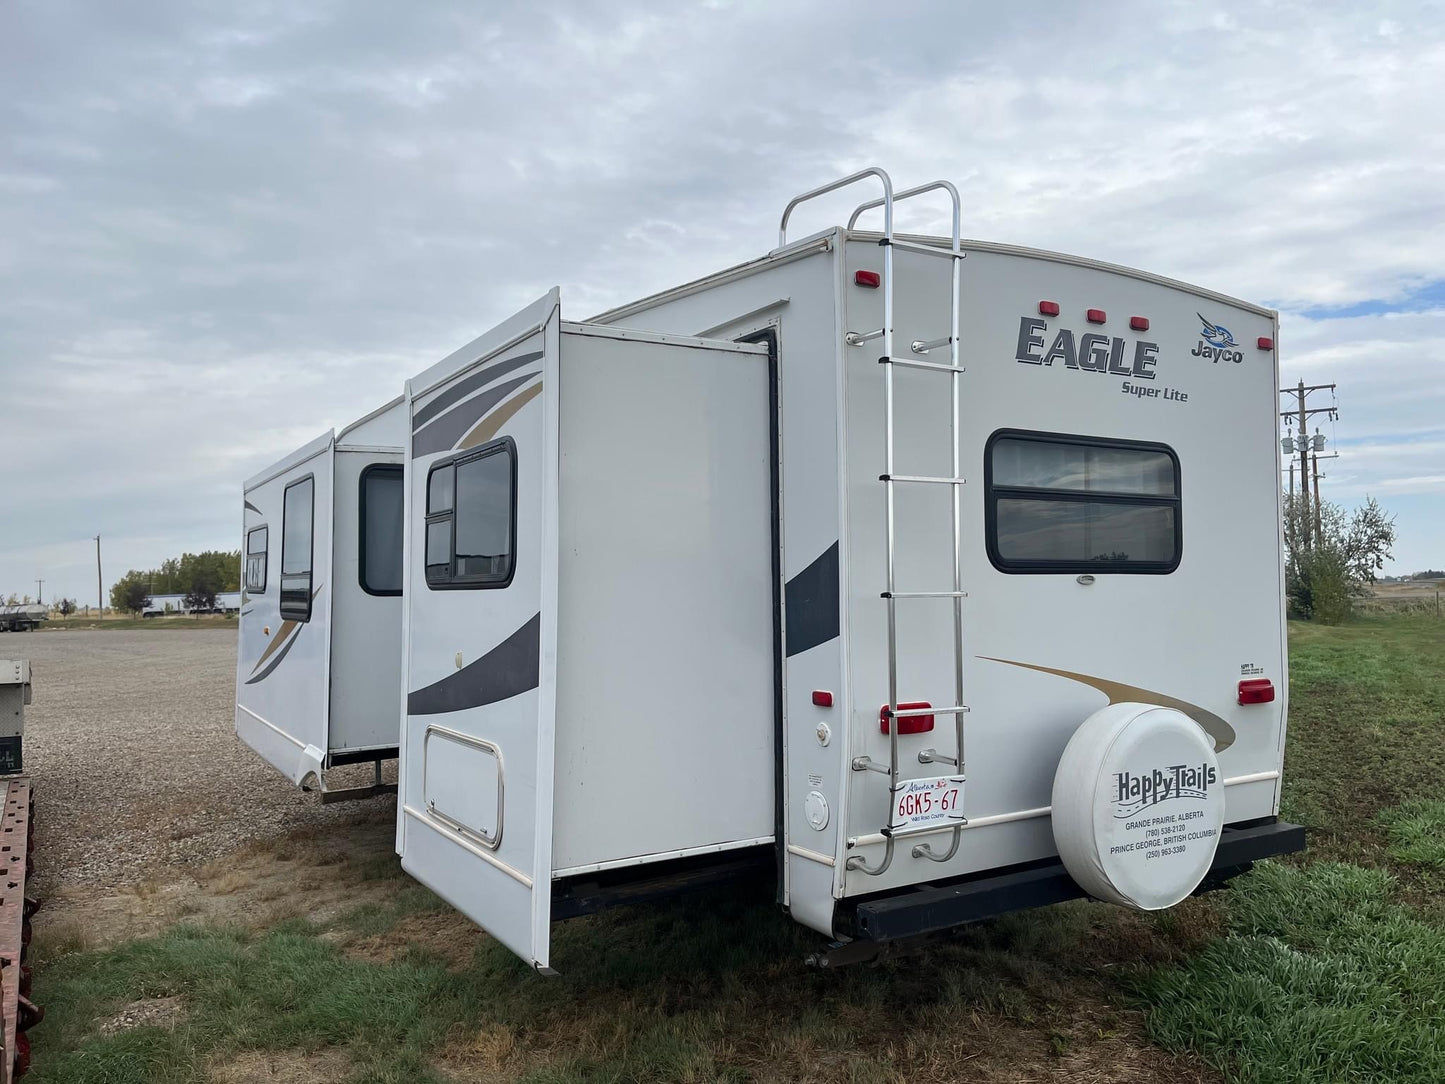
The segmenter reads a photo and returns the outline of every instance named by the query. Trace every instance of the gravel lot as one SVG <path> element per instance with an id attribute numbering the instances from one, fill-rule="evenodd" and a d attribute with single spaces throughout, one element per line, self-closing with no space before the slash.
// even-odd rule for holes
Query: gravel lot
<path id="1" fill-rule="evenodd" d="M 43 632 L 0 636 L 0 657 L 29 657 L 33 666 L 34 703 L 26 711 L 25 757 L 36 795 L 36 886 L 42 893 L 75 886 L 116 889 L 164 875 L 164 867 L 197 867 L 255 840 L 342 822 L 391 798 L 321 807 L 318 796 L 297 789 L 234 736 L 233 721 L 236 635 L 234 629 Z M 371 768 L 362 764 L 349 770 L 368 782 Z M 333 772 L 332 786 L 346 782 Z"/>

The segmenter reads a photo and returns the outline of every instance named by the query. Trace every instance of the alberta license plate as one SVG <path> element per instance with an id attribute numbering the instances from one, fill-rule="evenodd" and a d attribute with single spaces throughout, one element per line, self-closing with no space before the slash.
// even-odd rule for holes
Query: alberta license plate
<path id="1" fill-rule="evenodd" d="M 895 830 L 965 822 L 963 804 L 965 779 L 960 776 L 902 780 L 894 794 L 892 817 L 890 827 Z"/>

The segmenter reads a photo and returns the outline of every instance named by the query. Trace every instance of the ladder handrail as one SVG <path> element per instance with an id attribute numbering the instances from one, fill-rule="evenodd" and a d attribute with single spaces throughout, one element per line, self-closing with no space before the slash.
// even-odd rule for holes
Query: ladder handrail
<path id="1" fill-rule="evenodd" d="M 937 367 L 949 373 L 951 407 L 952 480 L 961 478 L 961 410 L 960 377 L 963 371 L 960 358 L 961 280 L 961 200 L 955 185 L 941 179 L 861 204 L 852 214 L 847 227 L 851 230 L 863 212 L 882 205 L 885 211 L 885 341 L 892 344 L 892 301 L 893 205 L 896 201 L 939 190 L 946 192 L 952 205 L 950 325 L 949 329 L 950 365 Z M 885 487 L 886 550 L 885 555 L 888 659 L 889 715 L 897 714 L 897 650 L 894 498 L 894 398 L 892 349 L 890 344 L 884 350 L 885 472 L 881 477 Z M 955 703 L 961 707 L 954 712 L 956 753 L 953 763 L 960 777 L 965 773 L 963 643 L 961 486 L 950 485 L 952 498 L 953 591 L 944 594 L 953 601 Z M 876 877 L 889 869 L 895 856 L 895 835 L 887 830 L 884 853 L 878 863 L 870 867 L 861 855 L 849 857 L 845 867 Z M 900 783 L 898 725 L 889 726 L 889 829 L 893 819 L 893 801 Z M 952 827 L 950 845 L 945 853 L 935 854 L 927 842 L 913 846 L 911 856 L 942 863 L 952 860 L 961 844 L 963 823 Z M 857 343 L 873 336 L 855 336 Z"/>
<path id="2" fill-rule="evenodd" d="M 858 182 L 871 176 L 877 178 L 882 185 L 884 194 L 879 202 L 874 202 L 872 206 L 883 206 L 885 213 L 884 237 L 892 238 L 892 213 L 893 191 L 891 179 L 885 171 L 877 167 L 869 167 L 796 196 L 786 206 L 781 216 L 778 247 L 785 247 L 787 224 L 792 211 L 802 203 Z"/>
<path id="3" fill-rule="evenodd" d="M 895 205 L 903 200 L 937 190 L 943 190 L 950 196 L 953 214 L 952 233 L 954 241 L 953 252 L 959 252 L 961 243 L 961 200 L 956 187 L 949 181 L 940 179 L 892 194 L 892 203 Z M 847 224 L 847 230 L 853 230 L 860 216 L 867 211 L 883 205 L 881 200 L 872 200 L 859 205 L 853 212 Z M 886 236 L 892 238 L 891 221 L 887 223 Z"/>

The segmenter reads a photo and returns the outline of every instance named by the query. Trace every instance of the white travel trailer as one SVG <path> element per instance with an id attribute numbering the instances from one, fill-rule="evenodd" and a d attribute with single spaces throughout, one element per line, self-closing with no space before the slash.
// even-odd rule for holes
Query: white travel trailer
<path id="1" fill-rule="evenodd" d="M 772 863 L 783 908 L 837 944 L 817 960 L 826 966 L 989 915 L 1087 894 L 1141 909 L 1163 908 L 1265 856 L 1303 847 L 1303 831 L 1278 820 L 1287 690 L 1278 483 L 1276 313 L 1159 276 L 1059 254 L 960 240 L 958 194 L 943 181 L 896 193 L 882 170 L 868 170 L 795 199 L 784 212 L 778 248 L 754 261 L 577 324 L 564 321 L 557 290 L 408 383 L 404 690 L 397 845 L 404 867 L 537 967 L 548 971 L 551 920 Z M 883 188 L 848 224 L 790 242 L 786 226 L 799 203 L 862 180 Z M 951 198 L 953 237 L 901 236 L 891 227 L 894 203 L 931 192 Z M 854 229 L 860 214 L 882 211 L 882 233 Z"/>
<path id="2" fill-rule="evenodd" d="M 321 791 L 323 802 L 385 791 L 380 782 L 381 761 L 395 757 L 400 706 L 403 446 L 405 442 L 405 407 L 400 397 L 338 432 L 327 432 L 244 484 L 243 572 L 236 687 L 236 731 L 243 740 L 294 783 Z M 328 791 L 325 773 L 335 765 L 375 762 L 376 786 Z"/>

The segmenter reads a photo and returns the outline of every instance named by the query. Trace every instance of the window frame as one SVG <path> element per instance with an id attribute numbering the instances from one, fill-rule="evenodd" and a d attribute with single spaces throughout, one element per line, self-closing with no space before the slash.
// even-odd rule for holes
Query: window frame
<path id="1" fill-rule="evenodd" d="M 402 482 L 403 522 L 401 536 L 404 540 L 405 530 L 404 520 L 405 506 L 404 465 L 397 463 L 371 463 L 360 472 L 358 483 L 358 558 L 357 577 L 359 586 L 366 594 L 377 597 L 399 597 L 404 593 L 400 586 L 394 590 L 378 590 L 371 587 L 366 580 L 367 534 L 367 485 L 369 477 L 375 473 L 395 475 Z M 404 583 L 404 556 L 400 560 Z"/>
<path id="2" fill-rule="evenodd" d="M 313 615 L 313 597 L 316 512 L 316 489 L 314 472 L 291 480 L 283 489 L 282 508 L 281 566 L 278 582 L 278 604 L 281 619 L 307 623 Z M 291 489 L 306 482 L 311 482 L 311 512 L 308 539 L 307 591 L 304 616 L 298 616 L 295 608 L 288 609 L 284 588 L 286 543 L 287 495 Z"/>
<path id="3" fill-rule="evenodd" d="M 422 561 L 423 580 L 430 590 L 449 590 L 506 589 L 514 580 L 517 563 L 517 487 L 518 462 L 516 443 L 511 436 L 503 436 L 474 448 L 437 460 L 428 469 L 423 490 L 423 525 L 420 546 Z M 506 575 L 502 578 L 477 575 L 459 577 L 456 573 L 456 526 L 457 498 L 456 469 L 469 463 L 497 454 L 504 454 L 508 458 L 510 490 L 509 521 L 509 562 Z M 428 574 L 427 537 L 431 524 L 450 520 L 450 552 L 447 578 L 435 580 Z M 432 513 L 428 510 L 432 477 L 441 469 L 453 469 L 451 507 L 444 512 Z"/>
<path id="4" fill-rule="evenodd" d="M 263 523 L 247 529 L 244 533 L 243 542 L 243 567 L 242 586 L 244 591 L 264 594 L 268 583 L 269 563 L 269 523 Z M 248 578 L 250 558 L 254 555 L 250 548 L 250 538 L 259 531 L 266 532 L 266 546 L 260 551 L 261 563 L 261 575 L 259 585 L 252 585 Z"/>
<path id="5" fill-rule="evenodd" d="M 1163 443 L 1119 438 L 1110 438 L 1006 428 L 991 433 L 984 447 L 985 542 L 989 560 L 1000 573 L 1013 574 L 1169 575 L 1179 568 L 1183 555 L 1182 489 L 1180 460 L 1173 448 Z M 1174 509 L 1174 540 L 1172 558 L 1168 562 L 1134 561 L 1119 563 L 1096 561 L 1009 559 L 1000 552 L 998 544 L 998 501 L 1010 498 L 1100 504 L 1116 504 L 1134 507 L 1170 507 Z M 1005 485 L 995 485 L 993 474 L 994 444 L 1005 439 L 1109 449 L 1148 451 L 1167 455 L 1173 467 L 1173 495 L 1163 495 Z"/>

